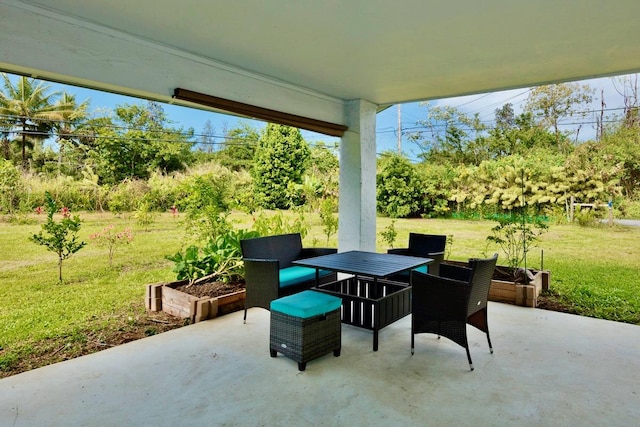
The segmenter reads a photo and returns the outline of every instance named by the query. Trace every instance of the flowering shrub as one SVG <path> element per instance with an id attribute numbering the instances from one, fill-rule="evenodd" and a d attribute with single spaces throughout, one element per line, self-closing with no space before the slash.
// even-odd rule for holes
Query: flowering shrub
<path id="1" fill-rule="evenodd" d="M 133 240 L 133 234 L 131 229 L 127 227 L 120 231 L 116 231 L 112 223 L 101 231 L 90 235 L 89 238 L 99 246 L 108 248 L 109 252 L 109 265 L 113 266 L 113 256 L 117 246 L 125 245 L 131 243 Z"/>

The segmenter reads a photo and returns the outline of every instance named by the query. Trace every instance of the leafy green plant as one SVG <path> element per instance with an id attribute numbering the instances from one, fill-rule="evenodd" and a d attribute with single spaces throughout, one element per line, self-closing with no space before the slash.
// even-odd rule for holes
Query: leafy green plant
<path id="1" fill-rule="evenodd" d="M 41 230 L 38 234 L 34 234 L 30 239 L 36 243 L 45 247 L 49 250 L 57 254 L 58 258 L 59 281 L 62 282 L 62 265 L 63 261 L 71 256 L 87 244 L 82 241 L 78 241 L 77 234 L 80 228 L 81 224 L 79 216 L 71 217 L 69 210 L 65 206 L 61 210 L 63 218 L 59 221 L 54 220 L 54 215 L 58 210 L 57 203 L 48 192 L 45 195 L 47 207 L 47 221 L 41 225 Z"/>
<path id="2" fill-rule="evenodd" d="M 13 215 L 17 203 L 19 190 L 22 186 L 20 178 L 20 173 L 17 167 L 13 166 L 11 162 L 7 160 L 0 160 L 0 212 L 5 212 Z"/>
<path id="3" fill-rule="evenodd" d="M 113 256 L 117 247 L 131 243 L 133 240 L 133 234 L 130 228 L 127 227 L 120 231 L 115 231 L 113 223 L 108 226 L 101 231 L 92 234 L 88 237 L 95 242 L 99 246 L 108 248 L 109 265 L 113 266 Z"/>
<path id="4" fill-rule="evenodd" d="M 304 239 L 308 233 L 309 228 L 305 220 L 304 213 L 299 209 L 297 219 L 289 220 L 283 215 L 282 211 L 278 211 L 275 215 L 268 215 L 264 212 L 261 212 L 258 216 L 254 216 L 254 220 L 253 229 L 257 232 L 259 236 L 265 236 L 281 234 L 296 233 L 300 233 L 301 237 Z"/>
<path id="5" fill-rule="evenodd" d="M 259 140 L 254 154 L 252 171 L 254 192 L 257 200 L 262 207 L 270 209 L 282 209 L 301 204 L 302 188 L 296 184 L 302 184 L 302 178 L 310 156 L 310 150 L 299 129 L 288 126 L 270 123 L 265 128 Z"/>
<path id="6" fill-rule="evenodd" d="M 320 208 L 319 215 L 323 226 L 323 230 L 327 238 L 327 245 L 331 236 L 337 232 L 339 223 L 338 219 L 335 215 L 337 208 L 337 204 L 335 198 L 324 198 L 320 204 Z"/>
<path id="7" fill-rule="evenodd" d="M 598 222 L 598 216 L 594 210 L 590 209 L 581 209 L 575 212 L 574 217 L 577 221 L 580 226 L 595 226 Z"/>
<path id="8" fill-rule="evenodd" d="M 514 268 L 521 266 L 527 254 L 532 248 L 536 247 L 539 240 L 539 236 L 547 230 L 548 226 L 540 219 L 536 219 L 531 223 L 522 220 L 522 217 L 515 215 L 498 217 L 498 224 L 491 229 L 492 234 L 486 238 L 486 241 L 496 243 L 500 247 L 506 256 L 509 267 Z"/>
<path id="9" fill-rule="evenodd" d="M 406 157 L 394 154 L 384 160 L 377 176 L 377 207 L 380 212 L 392 218 L 416 216 L 420 214 L 422 210 L 423 190 L 423 185 L 420 177 L 415 168 Z"/>
<path id="10" fill-rule="evenodd" d="M 392 247 L 393 249 L 395 241 L 397 237 L 397 232 L 395 228 L 395 224 L 396 222 L 397 221 L 393 220 L 391 222 L 381 233 L 383 239 L 391 249 Z"/>
<path id="11" fill-rule="evenodd" d="M 137 224 L 145 230 L 148 231 L 153 223 L 155 219 L 155 213 L 152 211 L 149 203 L 143 200 L 139 205 L 134 214 Z"/>
<path id="12" fill-rule="evenodd" d="M 445 260 L 448 260 L 452 252 L 452 249 L 454 241 L 454 237 L 452 234 L 448 234 L 446 239 L 445 254 Z"/>
<path id="13" fill-rule="evenodd" d="M 175 263 L 173 270 L 177 275 L 178 280 L 188 279 L 191 283 L 200 278 L 207 276 L 213 276 L 217 279 L 225 282 L 238 281 L 244 279 L 244 267 L 240 243 L 242 239 L 258 237 L 258 232 L 252 231 L 231 229 L 209 241 L 202 247 L 192 245 L 172 256 L 165 257 Z"/>

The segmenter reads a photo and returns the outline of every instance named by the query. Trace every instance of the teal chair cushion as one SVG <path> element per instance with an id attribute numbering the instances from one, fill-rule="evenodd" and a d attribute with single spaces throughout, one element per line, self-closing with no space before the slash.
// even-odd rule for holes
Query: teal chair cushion
<path id="1" fill-rule="evenodd" d="M 315 280 L 316 276 L 316 270 L 312 268 L 300 266 L 293 266 L 279 270 L 279 287 L 284 288 L 302 283 L 308 281 Z M 331 273 L 330 271 L 320 270 L 319 272 L 321 277 Z"/>
<path id="2" fill-rule="evenodd" d="M 271 311 L 275 311 L 281 313 L 291 316 L 305 319 L 325 314 L 331 312 L 340 308 L 342 301 L 340 298 L 319 292 L 310 290 L 306 290 L 293 295 L 274 300 L 270 304 Z"/>
<path id="3" fill-rule="evenodd" d="M 418 267 L 412 270 L 414 271 L 417 271 L 423 273 L 423 274 L 427 274 L 428 272 L 428 265 L 425 265 Z"/>
<path id="4" fill-rule="evenodd" d="M 428 273 L 428 265 L 424 265 L 413 269 L 413 271 L 417 271 L 426 274 Z M 399 277 L 406 278 L 407 283 L 409 281 L 410 273 L 410 271 L 404 271 L 398 274 Z"/>

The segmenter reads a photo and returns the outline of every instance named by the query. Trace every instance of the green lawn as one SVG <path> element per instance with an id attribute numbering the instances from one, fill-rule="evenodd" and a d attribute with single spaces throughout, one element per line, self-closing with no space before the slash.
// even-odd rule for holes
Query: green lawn
<path id="1" fill-rule="evenodd" d="M 173 280 L 172 263 L 163 258 L 179 250 L 183 242 L 183 230 L 179 219 L 167 214 L 158 215 L 155 222 L 148 231 L 139 228 L 130 216 L 117 217 L 109 213 L 80 213 L 83 223 L 80 235 L 89 244 L 63 264 L 64 283 L 58 283 L 56 257 L 27 238 L 41 229 L 38 224 L 11 224 L 0 221 L 0 354 L 0 371 L 43 340 L 70 337 L 87 330 L 98 332 L 104 328 L 117 327 L 125 319 L 134 319 L 145 314 L 143 297 L 146 283 Z M 640 228 L 606 227 L 585 228 L 574 225 L 552 225 L 547 233 L 543 235 L 540 247 L 531 251 L 528 263 L 530 267 L 539 268 L 541 261 L 540 248 L 544 249 L 544 268 L 552 271 L 552 291 L 555 297 L 581 314 L 640 325 Z M 495 222 L 476 221 L 420 219 L 400 219 L 395 224 L 398 234 L 395 247 L 403 247 L 410 231 L 453 235 L 450 259 L 460 260 L 495 252 L 497 248 L 487 248 L 485 240 Z M 110 224 L 119 229 L 129 226 L 135 231 L 133 243 L 116 249 L 113 268 L 109 266 L 107 250 L 96 246 L 87 236 Z M 305 245 L 327 246 L 318 216 L 307 214 L 306 219 L 311 225 L 311 231 L 305 239 Z M 377 251 L 385 251 L 387 246 L 379 233 L 392 222 L 387 218 L 378 218 Z M 241 227 L 248 227 L 252 220 L 250 215 L 235 213 L 231 217 Z M 337 239 L 334 234 L 327 245 L 336 247 Z"/>

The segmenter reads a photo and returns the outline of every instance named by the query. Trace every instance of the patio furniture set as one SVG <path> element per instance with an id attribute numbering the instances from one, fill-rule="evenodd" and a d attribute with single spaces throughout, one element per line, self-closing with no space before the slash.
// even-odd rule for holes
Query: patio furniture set
<path id="1" fill-rule="evenodd" d="M 373 352 L 378 350 L 379 330 L 408 315 L 412 315 L 411 352 L 414 353 L 415 334 L 432 333 L 449 338 L 466 349 L 470 370 L 473 370 L 466 333 L 466 325 L 470 324 L 486 334 L 492 352 L 487 319 L 487 301 L 490 283 L 497 256 L 487 259 L 471 259 L 468 268 L 443 263 L 446 236 L 410 233 L 408 248 L 389 250 L 387 254 L 362 251 L 339 252 L 330 248 L 302 248 L 301 236 L 296 233 L 242 240 L 241 245 L 245 262 L 246 296 L 244 319 L 246 323 L 247 308 L 258 306 L 271 311 L 270 338 L 270 355 L 275 358 L 278 352 L 298 362 L 299 371 L 304 371 L 307 362 L 331 352 L 337 357 L 341 350 L 341 323 L 373 331 Z"/>

